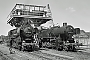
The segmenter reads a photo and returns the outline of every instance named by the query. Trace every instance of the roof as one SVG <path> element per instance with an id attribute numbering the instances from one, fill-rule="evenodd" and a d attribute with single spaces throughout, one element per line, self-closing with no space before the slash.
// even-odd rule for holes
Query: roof
<path id="1" fill-rule="evenodd" d="M 84 30 L 80 30 L 80 34 L 75 35 L 74 37 L 77 38 L 89 38 L 89 37 Z"/>
<path id="2" fill-rule="evenodd" d="M 87 34 L 90 39 L 90 32 L 86 32 L 86 36 Z"/>

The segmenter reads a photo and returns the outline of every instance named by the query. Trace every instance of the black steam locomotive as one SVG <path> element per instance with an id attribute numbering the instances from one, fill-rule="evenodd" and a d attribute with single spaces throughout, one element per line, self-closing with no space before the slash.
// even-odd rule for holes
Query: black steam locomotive
<path id="1" fill-rule="evenodd" d="M 66 24 L 68 23 L 63 23 L 63 26 L 62 27 L 58 26 L 52 27 L 49 29 L 47 29 L 41 30 L 41 34 L 40 32 L 39 36 L 42 42 L 42 46 L 45 47 L 52 48 L 60 50 L 74 51 L 75 51 L 77 46 L 80 44 L 75 43 L 73 36 L 73 35 L 78 34 L 80 33 L 80 29 L 78 28 L 74 28 L 73 26 L 69 25 Z"/>
<path id="2" fill-rule="evenodd" d="M 37 41 L 37 39 L 36 41 L 34 37 L 35 33 L 35 29 L 31 26 L 27 24 L 27 25 L 19 27 L 20 28 L 14 29 L 9 31 L 8 36 L 11 38 L 9 39 L 13 39 L 13 45 L 11 45 L 15 48 L 19 49 L 20 50 L 24 50 L 22 51 L 27 50 L 29 51 L 36 50 L 39 48 Z"/>

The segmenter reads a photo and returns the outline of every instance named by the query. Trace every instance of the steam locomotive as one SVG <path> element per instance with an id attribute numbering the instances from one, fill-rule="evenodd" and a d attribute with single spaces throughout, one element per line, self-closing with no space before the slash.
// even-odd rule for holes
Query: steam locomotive
<path id="1" fill-rule="evenodd" d="M 8 37 L 9 35 L 10 39 L 14 39 L 13 46 L 14 48 L 18 48 L 20 50 L 24 50 L 22 51 L 27 50 L 36 50 L 41 47 L 45 47 L 52 48 L 59 50 L 74 51 L 76 51 L 76 48 L 81 44 L 76 43 L 74 40 L 73 35 L 78 34 L 80 33 L 80 29 L 78 28 L 74 28 L 73 26 L 69 25 L 66 24 L 68 23 L 63 23 L 63 26 L 62 27 L 58 26 L 55 26 L 48 29 L 43 29 L 39 30 L 38 35 L 37 33 L 36 35 L 36 30 L 37 30 L 39 29 L 34 28 L 28 24 L 20 27 L 16 29 L 14 29 L 10 31 L 9 30 Z"/>
<path id="2" fill-rule="evenodd" d="M 73 35 L 78 34 L 80 33 L 80 29 L 78 28 L 74 28 L 73 26 L 69 25 L 66 24 L 68 23 L 63 23 L 63 26 L 62 27 L 58 26 L 52 27 L 50 29 L 46 29 L 42 30 L 40 34 L 39 35 L 40 38 L 42 42 L 42 46 L 44 47 L 53 48 L 59 50 L 73 51 L 76 51 L 77 47 L 81 44 L 78 43 L 78 45 L 74 40 Z"/>
<path id="3" fill-rule="evenodd" d="M 13 39 L 13 45 L 11 45 L 15 48 L 19 49 L 20 50 L 24 50 L 22 51 L 26 50 L 30 51 L 37 50 L 39 47 L 37 41 L 37 39 L 36 41 L 34 37 L 35 33 L 35 29 L 31 26 L 27 24 L 27 25 L 22 26 L 17 28 L 17 29 L 10 30 L 8 33 L 8 37 L 9 35 L 10 39 Z M 9 43 L 8 45 L 10 45 Z"/>

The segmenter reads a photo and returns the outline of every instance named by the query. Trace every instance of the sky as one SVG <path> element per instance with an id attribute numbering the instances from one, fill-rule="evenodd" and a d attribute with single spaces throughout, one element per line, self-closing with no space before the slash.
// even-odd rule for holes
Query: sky
<path id="1" fill-rule="evenodd" d="M 0 35 L 7 35 L 9 30 L 13 29 L 15 27 L 11 27 L 8 23 L 7 25 L 7 17 L 10 12 L 17 2 L 18 3 L 31 4 L 39 5 L 43 5 L 47 6 L 45 5 L 50 4 L 50 8 L 52 13 L 52 16 L 54 24 L 57 24 L 58 22 L 58 25 L 62 26 L 62 23 L 65 22 L 66 22 L 70 25 L 74 26 L 76 28 L 80 28 L 81 30 L 90 31 L 90 27 L 89 29 L 90 23 L 90 0 L 0 0 L 0 29 L 1 27 L 0 31 Z"/>

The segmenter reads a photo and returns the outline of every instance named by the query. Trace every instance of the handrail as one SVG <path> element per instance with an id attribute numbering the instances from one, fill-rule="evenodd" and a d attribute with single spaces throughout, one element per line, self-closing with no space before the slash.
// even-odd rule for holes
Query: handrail
<path id="1" fill-rule="evenodd" d="M 8 19 L 9 16 L 13 11 L 16 7 L 18 5 L 25 6 L 23 7 L 27 6 L 32 7 L 36 7 L 45 8 L 47 6 L 43 6 L 33 5 L 21 4 L 16 4 L 13 9 L 12 9 L 10 13 L 7 17 Z"/>

